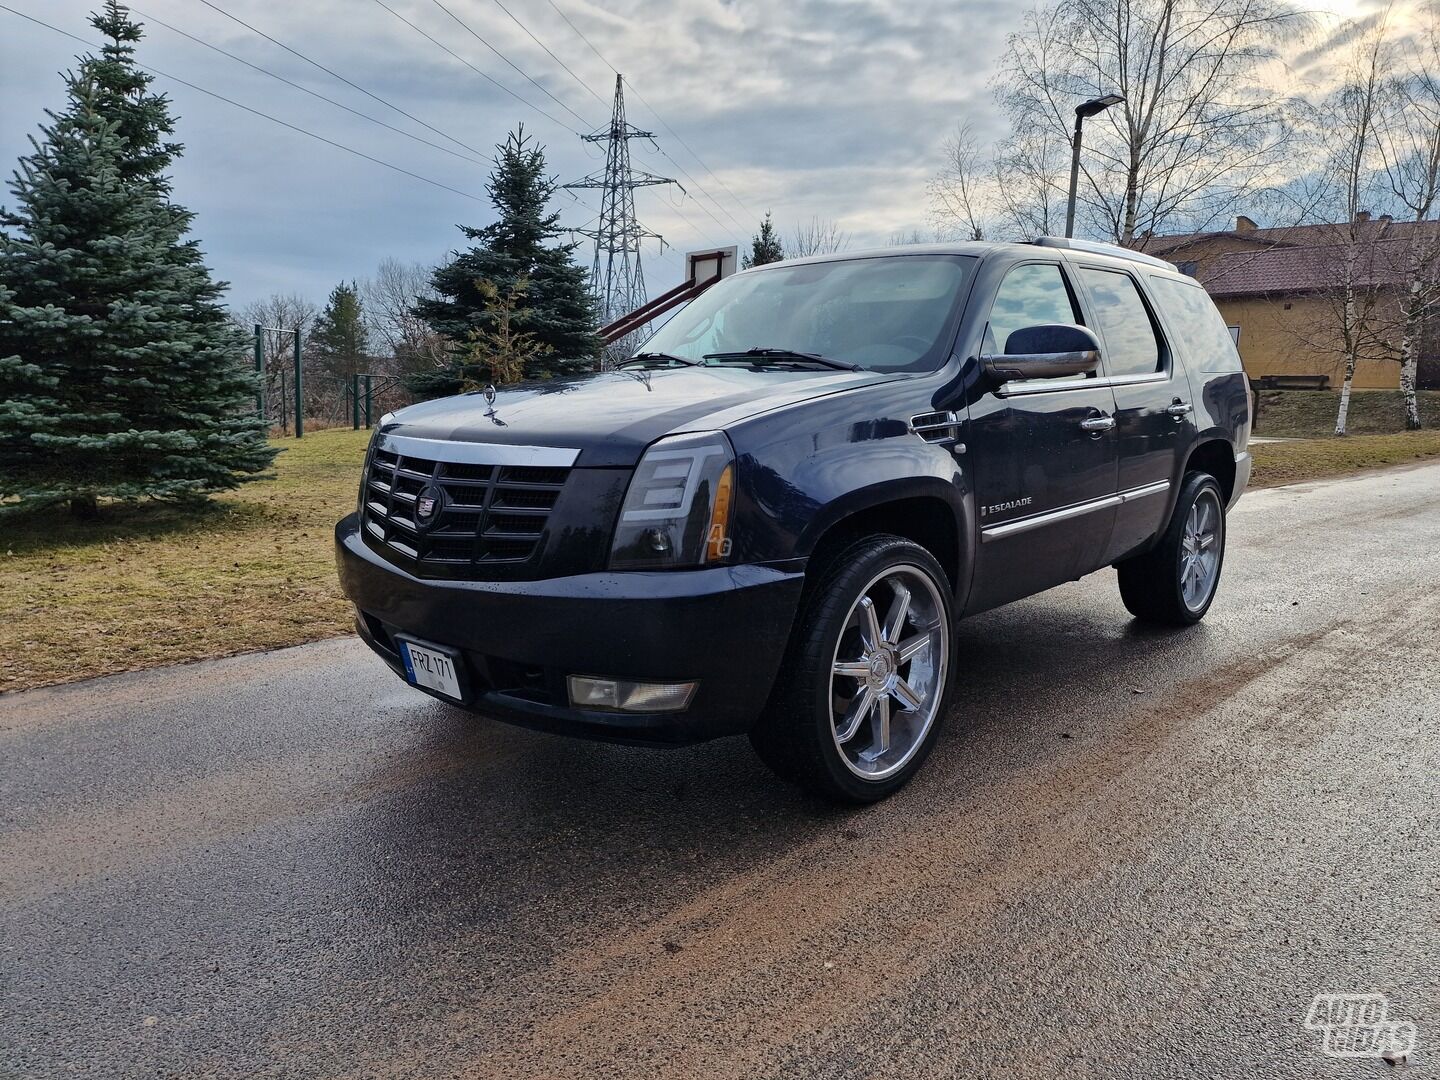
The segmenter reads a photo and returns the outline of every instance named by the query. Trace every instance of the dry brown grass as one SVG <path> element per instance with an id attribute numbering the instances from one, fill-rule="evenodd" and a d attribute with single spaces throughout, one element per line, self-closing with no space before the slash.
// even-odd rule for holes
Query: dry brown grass
<path id="1" fill-rule="evenodd" d="M 351 618 L 337 585 L 331 540 L 333 523 L 354 507 L 367 433 L 335 430 L 307 434 L 303 440 L 283 440 L 274 478 L 251 483 L 200 511 L 153 505 L 109 509 L 98 523 L 80 523 L 58 510 L 0 521 L 0 690 L 15 690 L 139 668 L 296 644 L 349 631 Z"/>
<path id="2" fill-rule="evenodd" d="M 1440 457 L 1440 429 L 1382 435 L 1353 435 L 1340 438 L 1301 439 L 1252 446 L 1254 465 L 1251 487 L 1270 487 L 1350 474 L 1368 470 Z"/>

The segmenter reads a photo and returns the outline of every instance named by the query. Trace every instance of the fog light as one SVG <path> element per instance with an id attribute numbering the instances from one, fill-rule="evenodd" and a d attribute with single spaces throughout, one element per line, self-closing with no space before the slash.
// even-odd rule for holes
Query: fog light
<path id="1" fill-rule="evenodd" d="M 682 711 L 688 707 L 698 684 L 693 682 L 650 683 L 572 675 L 568 677 L 569 699 L 574 708 L 636 712 L 661 712 Z"/>

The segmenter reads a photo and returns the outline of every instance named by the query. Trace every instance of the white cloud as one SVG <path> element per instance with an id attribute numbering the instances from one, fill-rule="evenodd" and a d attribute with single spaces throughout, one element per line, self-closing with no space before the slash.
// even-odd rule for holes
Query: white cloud
<path id="1" fill-rule="evenodd" d="M 669 176 L 686 169 L 689 198 L 654 188 L 638 196 L 642 218 L 675 248 L 661 257 L 645 249 L 651 284 L 663 285 L 679 275 L 678 251 L 719 242 L 744 242 L 760 214 L 771 208 L 784 231 L 813 215 L 836 219 L 858 244 L 882 242 L 894 231 L 924 225 L 923 191 L 945 133 L 967 118 L 984 134 L 995 126 L 986 90 L 993 60 L 1020 16 L 1016 4 L 997 0 L 556 0 L 573 21 L 723 181 L 722 187 L 633 96 L 631 122 L 653 130 L 671 161 L 636 142 L 636 165 Z M 177 197 L 199 214 L 195 230 L 219 276 L 233 280 L 235 301 L 294 288 L 320 298 L 338 280 L 368 274 L 383 256 L 426 259 L 462 240 L 453 225 L 487 222 L 490 207 L 408 178 L 161 79 L 173 98 L 187 152 L 176 172 Z M 223 7 L 470 146 L 487 151 L 519 120 L 547 145 L 553 172 L 562 179 L 577 178 L 602 164 L 572 131 L 582 123 L 426 0 L 385 0 L 458 54 L 559 120 L 548 121 L 441 51 L 371 0 L 214 0 Z M 444 184 L 482 197 L 486 170 L 388 132 L 152 25 L 139 53 L 141 61 Z M 614 76 L 544 0 L 502 0 L 592 91 L 585 89 L 490 0 L 443 0 L 457 15 L 590 125 L 606 120 Z M 15 160 L 47 108 L 60 106 L 64 96 L 57 74 L 82 46 L 0 11 L 0 159 Z M 139 10 L 433 142 L 444 139 L 323 74 L 193 0 L 139 0 Z M 93 41 L 85 0 L 9 0 L 14 7 Z M 594 212 L 561 196 L 567 224 L 579 225 Z M 593 209 L 596 192 L 579 196 Z"/>

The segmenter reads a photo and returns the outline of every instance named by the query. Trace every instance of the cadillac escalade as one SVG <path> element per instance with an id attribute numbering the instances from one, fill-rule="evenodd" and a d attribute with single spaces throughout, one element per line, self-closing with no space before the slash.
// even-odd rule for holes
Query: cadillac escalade
<path id="1" fill-rule="evenodd" d="M 1214 600 L 1224 558 L 1227 513 L 1249 480 L 1250 394 L 1233 338 L 1205 291 L 1168 263 L 1111 246 L 1044 238 L 1031 243 L 918 246 L 783 262 L 738 273 L 702 293 L 614 370 L 420 403 L 382 418 L 367 453 L 357 508 L 336 526 L 339 572 L 362 638 L 405 681 L 465 708 L 552 731 L 661 746 L 744 734 L 776 773 L 831 798 L 862 803 L 888 795 L 915 774 L 937 739 L 957 665 L 951 646 L 956 620 L 1114 566 L 1124 606 L 1139 620 L 1181 626 L 1201 620 Z"/>

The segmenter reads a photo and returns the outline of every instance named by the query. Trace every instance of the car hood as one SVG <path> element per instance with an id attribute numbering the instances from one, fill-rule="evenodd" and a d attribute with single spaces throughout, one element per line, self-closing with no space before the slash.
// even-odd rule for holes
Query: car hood
<path id="1" fill-rule="evenodd" d="M 496 391 L 493 404 L 479 391 L 409 406 L 385 418 L 381 426 L 387 434 L 454 441 L 575 448 L 581 451 L 576 465 L 592 467 L 633 466 L 648 445 L 663 435 L 683 431 L 720 429 L 764 411 L 901 377 L 865 371 L 753 370 L 744 366 L 616 371 L 525 383 Z"/>

